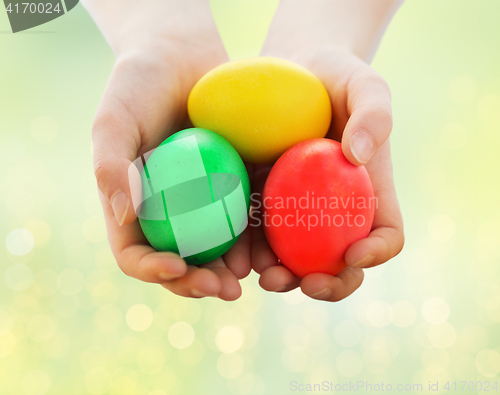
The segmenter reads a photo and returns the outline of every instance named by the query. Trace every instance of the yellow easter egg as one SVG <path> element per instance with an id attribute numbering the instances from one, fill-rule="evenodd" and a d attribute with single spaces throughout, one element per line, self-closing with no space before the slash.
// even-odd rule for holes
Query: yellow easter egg
<path id="1" fill-rule="evenodd" d="M 325 137 L 330 126 L 332 114 L 331 105 L 328 93 L 319 79 L 304 67 L 290 61 L 269 57 L 256 57 L 237 60 L 225 63 L 211 70 L 200 79 L 193 88 L 188 99 L 188 114 L 195 127 L 209 129 L 219 134 L 232 144 L 245 162 L 271 164 L 289 148 L 303 140 Z"/>

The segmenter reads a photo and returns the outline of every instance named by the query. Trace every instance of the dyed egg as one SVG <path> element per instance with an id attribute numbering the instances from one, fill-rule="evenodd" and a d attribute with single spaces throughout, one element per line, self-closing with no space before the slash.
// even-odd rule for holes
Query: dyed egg
<path id="1" fill-rule="evenodd" d="M 200 79 L 191 91 L 188 101 L 188 114 L 194 126 L 211 130 L 221 135 L 233 145 L 244 161 L 255 163 L 271 164 L 289 148 L 303 140 L 325 136 L 331 123 L 331 105 L 328 93 L 319 79 L 304 67 L 287 60 L 269 57 L 258 57 L 232 61 L 216 67 Z"/>
<path id="2" fill-rule="evenodd" d="M 151 153 L 144 155 L 146 162 L 141 172 L 142 194 L 141 203 L 136 210 L 140 225 L 148 241 L 156 250 L 176 252 L 190 264 L 202 264 L 213 260 L 224 254 L 236 241 L 248 223 L 250 184 L 244 163 L 234 148 L 221 136 L 209 130 L 192 128 L 173 134 Z"/>
<path id="3" fill-rule="evenodd" d="M 352 243 L 368 236 L 372 226 L 377 202 L 367 170 L 362 166 L 355 166 L 346 159 L 338 142 L 328 139 L 311 139 L 294 146 L 282 155 L 271 169 L 263 191 L 263 218 L 266 237 L 272 249 L 284 265 L 297 276 L 301 278 L 308 274 L 318 272 L 336 275 L 346 267 L 344 259 L 345 252 Z"/>

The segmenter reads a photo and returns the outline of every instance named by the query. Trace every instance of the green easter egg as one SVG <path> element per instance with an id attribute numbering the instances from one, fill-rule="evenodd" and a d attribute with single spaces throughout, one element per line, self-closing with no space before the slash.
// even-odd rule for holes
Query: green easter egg
<path id="1" fill-rule="evenodd" d="M 137 210 L 140 225 L 148 241 L 156 250 L 176 252 L 190 264 L 198 265 L 212 261 L 227 252 L 234 244 L 247 225 L 250 202 L 250 183 L 244 163 L 234 148 L 221 136 L 207 129 L 189 128 L 174 134 L 161 143 L 147 159 L 141 175 L 143 198 Z"/>

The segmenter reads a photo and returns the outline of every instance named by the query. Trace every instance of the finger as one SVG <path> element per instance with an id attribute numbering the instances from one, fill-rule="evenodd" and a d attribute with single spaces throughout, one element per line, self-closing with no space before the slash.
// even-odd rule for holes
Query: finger
<path id="1" fill-rule="evenodd" d="M 364 276 L 363 269 L 347 267 L 344 270 L 335 276 L 322 273 L 313 273 L 306 276 L 302 279 L 301 286 L 302 292 L 314 299 L 333 302 L 342 300 L 359 288 L 362 283 Z"/>
<path id="2" fill-rule="evenodd" d="M 132 202 L 132 194 L 141 194 L 139 170 L 132 171 L 129 178 L 129 170 L 134 170 L 132 163 L 138 156 L 140 151 L 144 152 L 157 146 L 179 121 L 173 97 L 165 87 L 169 80 L 169 73 L 164 73 L 160 78 L 154 68 L 148 65 L 147 61 L 139 60 L 121 59 L 116 64 L 111 74 L 96 115 L 92 129 L 94 169 L 98 187 L 112 207 L 115 218 L 120 225 L 129 224 L 135 220 L 136 215 Z"/>
<path id="3" fill-rule="evenodd" d="M 182 276 L 186 273 L 187 269 L 185 261 L 177 254 L 169 252 L 158 252 L 150 246 L 142 231 L 138 222 L 136 221 L 128 225 L 120 226 L 113 216 L 113 211 L 111 206 L 103 194 L 99 191 L 99 196 L 103 206 L 109 243 L 114 256 L 120 269 L 127 275 L 146 282 L 161 283 Z"/>
<path id="4" fill-rule="evenodd" d="M 260 286 L 264 289 L 268 291 L 279 292 L 287 292 L 298 287 L 300 285 L 301 279 L 295 276 L 292 272 L 282 265 L 278 265 L 274 266 L 271 266 L 264 270 L 261 274 L 259 281 Z"/>
<path id="5" fill-rule="evenodd" d="M 364 63 L 353 73 L 346 86 L 347 94 L 347 108 L 349 115 L 349 119 L 345 127 L 342 137 L 342 145 L 343 153 L 350 162 L 356 165 L 363 165 L 369 162 L 390 135 L 393 126 L 391 103 L 391 94 L 387 83 L 377 72 Z"/>
<path id="6" fill-rule="evenodd" d="M 217 295 L 220 299 L 228 301 L 232 301 L 237 299 L 241 296 L 242 292 L 240 284 L 237 277 L 235 275 L 227 266 L 227 263 L 225 262 L 225 258 L 221 257 L 209 263 L 202 265 L 202 267 L 212 270 L 218 277 L 220 281 L 221 285 L 221 290 Z"/>
<path id="7" fill-rule="evenodd" d="M 180 296 L 199 298 L 209 296 L 217 296 L 221 293 L 222 287 L 221 281 L 218 275 L 213 271 L 207 268 L 188 265 L 187 271 L 184 276 L 174 280 L 161 283 L 163 287 Z"/>
<path id="8" fill-rule="evenodd" d="M 251 230 L 248 226 L 240 236 L 236 242 L 223 257 L 226 266 L 239 280 L 244 278 L 251 272 L 251 256 L 250 258 L 251 250 Z"/>
<path id="9" fill-rule="evenodd" d="M 373 184 L 377 207 L 376 208 L 372 230 L 368 237 L 353 243 L 346 252 L 345 259 L 347 265 L 353 267 L 360 267 L 364 268 L 376 266 L 387 261 L 397 255 L 402 250 L 404 243 L 403 221 L 396 194 L 392 177 L 392 167 L 390 159 L 390 152 L 389 141 L 387 141 L 379 152 L 367 166 Z"/>

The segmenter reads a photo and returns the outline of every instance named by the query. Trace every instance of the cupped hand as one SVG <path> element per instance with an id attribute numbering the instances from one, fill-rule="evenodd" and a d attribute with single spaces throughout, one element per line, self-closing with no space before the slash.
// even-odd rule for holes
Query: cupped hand
<path id="1" fill-rule="evenodd" d="M 277 56 L 291 60 L 304 66 L 318 76 L 327 89 L 332 103 L 332 124 L 327 137 L 341 142 L 344 155 L 355 165 L 365 165 L 370 176 L 378 203 L 372 228 L 369 236 L 352 244 L 345 253 L 346 268 L 336 276 L 320 273 L 310 274 L 301 279 L 297 277 L 280 262 L 269 246 L 261 226 L 252 228 L 252 267 L 260 275 L 259 284 L 267 291 L 286 292 L 300 286 L 303 293 L 315 299 L 330 301 L 339 301 L 354 292 L 361 285 L 364 276 L 363 269 L 382 264 L 397 255 L 404 245 L 403 224 L 393 181 L 389 139 L 392 127 L 391 96 L 389 88 L 385 80 L 366 63 L 345 49 L 335 48 L 288 53 L 282 50 L 275 50 L 272 45 L 266 45 L 263 52 L 264 56 Z M 261 192 L 270 169 L 261 166 L 254 177 L 254 192 Z M 259 224 L 258 219 L 255 215 L 254 224 Z M 258 200 L 259 194 L 256 194 L 254 200 Z"/>
<path id="2" fill-rule="evenodd" d="M 128 169 L 132 161 L 157 146 L 172 133 L 192 126 L 187 115 L 187 98 L 192 87 L 205 73 L 228 59 L 211 14 L 208 2 L 195 0 L 190 2 L 165 1 L 156 3 L 156 12 L 151 14 L 151 7 L 141 7 L 139 3 L 127 0 L 123 7 L 116 7 L 112 18 L 102 18 L 109 11 L 105 2 L 92 2 L 88 0 L 86 4 L 115 53 L 117 58 L 97 112 L 92 130 L 94 168 L 104 213 L 110 246 L 120 268 L 126 274 L 143 281 L 160 284 L 176 294 L 188 297 L 216 296 L 224 300 L 235 300 L 242 294 L 238 280 L 248 275 L 251 269 L 250 260 L 249 230 L 245 231 L 233 247 L 223 256 L 209 263 L 197 266 L 188 265 L 176 253 L 158 252 L 151 247 L 141 229 L 132 203 L 128 174 Z"/>

